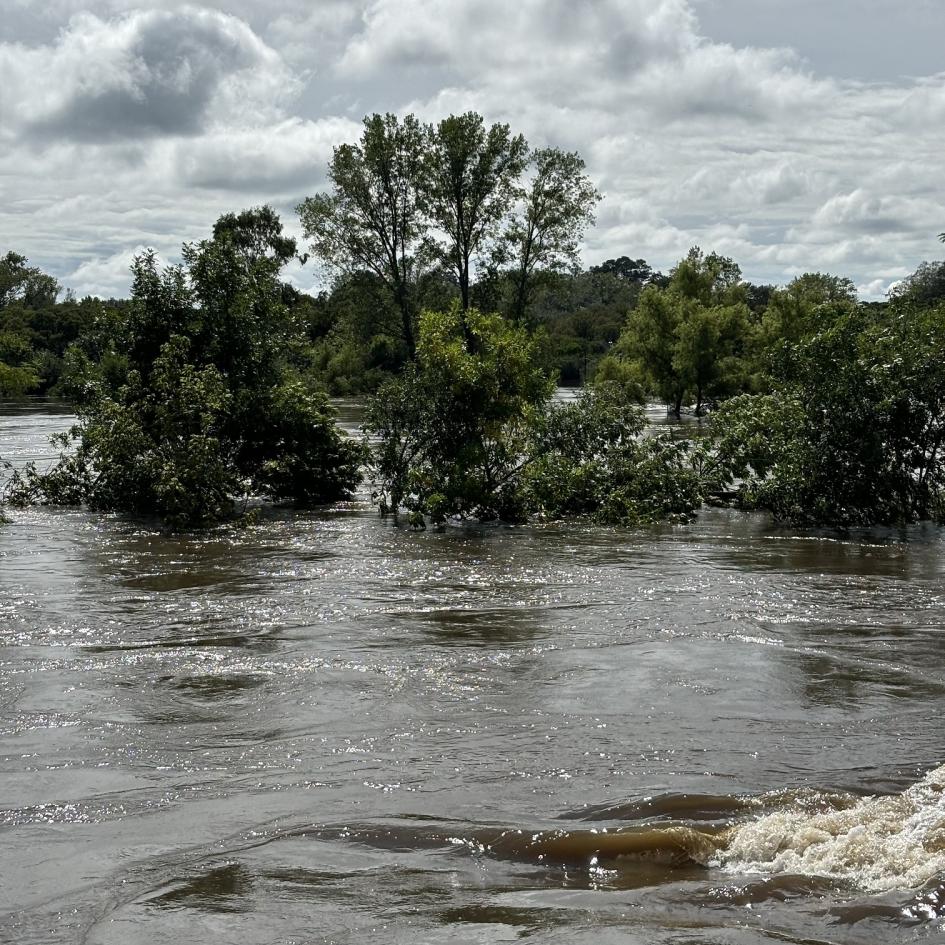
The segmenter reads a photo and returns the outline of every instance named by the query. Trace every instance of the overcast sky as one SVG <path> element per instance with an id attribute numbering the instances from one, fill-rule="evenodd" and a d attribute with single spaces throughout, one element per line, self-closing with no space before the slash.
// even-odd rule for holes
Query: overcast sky
<path id="1" fill-rule="evenodd" d="M 826 271 L 854 278 L 864 298 L 881 297 L 891 283 L 944 252 L 935 235 L 945 229 L 945 0 L 458 0 L 228 0 L 207 5 L 110 0 L 0 0 L 0 253 L 14 248 L 80 294 L 125 295 L 131 255 L 147 245 L 176 260 L 181 242 L 206 237 L 218 214 L 269 201 L 297 231 L 294 206 L 321 188 L 332 145 L 358 137 L 360 118 L 372 111 L 414 112 L 429 120 L 472 109 L 524 133 L 533 146 L 552 145 L 580 151 L 604 198 L 583 253 L 587 265 L 618 255 L 641 256 L 665 271 L 694 244 L 731 255 L 751 281 L 781 283 L 806 270 Z M 311 264 L 293 277 L 305 288 L 321 281 Z"/>

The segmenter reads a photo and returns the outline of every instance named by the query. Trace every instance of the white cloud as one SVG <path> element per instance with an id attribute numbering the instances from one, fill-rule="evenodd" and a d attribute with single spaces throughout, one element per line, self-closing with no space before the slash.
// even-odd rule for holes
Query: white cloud
<path id="1" fill-rule="evenodd" d="M 210 9 L 157 0 L 142 11 L 135 0 L 51 0 L 16 8 L 8 19 L 8 33 L 23 16 L 32 16 L 24 43 L 0 43 L 0 249 L 13 248 L 47 264 L 66 284 L 114 286 L 132 246 L 152 245 L 173 256 L 183 240 L 205 237 L 218 213 L 272 200 L 290 223 L 294 204 L 323 185 L 332 146 L 357 136 L 360 115 L 375 110 L 415 111 L 427 121 L 475 108 L 490 121 L 507 121 L 537 146 L 552 144 L 580 151 L 604 196 L 596 227 L 586 235 L 586 262 L 626 253 L 666 270 L 694 243 L 732 255 L 754 281 L 782 282 L 807 269 L 836 271 L 867 287 L 900 277 L 942 250 L 935 237 L 945 226 L 940 157 L 945 149 L 945 74 L 867 82 L 812 72 L 796 52 L 755 41 L 721 42 L 703 35 L 698 16 L 705 6 L 684 0 L 602 0 L 580 8 L 565 0 L 303 0 L 220 0 Z M 767 0 L 757 21 L 791 14 L 786 0 Z M 894 11 L 894 0 L 870 0 L 876 10 Z M 850 45 L 855 50 L 858 23 L 850 21 Z"/>
<path id="2" fill-rule="evenodd" d="M 277 112 L 275 104 L 294 88 L 292 78 L 277 56 L 241 21 L 216 11 L 186 7 L 176 11 L 137 11 L 117 20 L 104 20 L 87 12 L 73 17 L 54 45 L 31 48 L 14 44 L 0 44 L 0 103 L 7 130 L 58 142 L 64 139 L 95 143 L 111 139 L 134 139 L 177 134 L 198 135 L 206 125 L 237 117 L 243 121 L 264 119 Z"/>

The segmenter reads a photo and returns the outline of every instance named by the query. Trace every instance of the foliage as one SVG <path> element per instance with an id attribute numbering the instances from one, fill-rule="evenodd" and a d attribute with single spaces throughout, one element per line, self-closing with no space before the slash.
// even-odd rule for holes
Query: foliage
<path id="1" fill-rule="evenodd" d="M 19 397 L 27 393 L 48 391 L 58 381 L 62 368 L 62 356 L 67 345 L 77 337 L 80 324 L 88 308 L 87 303 L 78 304 L 69 296 L 63 304 L 56 301 L 60 288 L 56 280 L 35 267 L 28 266 L 26 258 L 14 252 L 8 252 L 0 261 L 0 398 Z"/>
<path id="2" fill-rule="evenodd" d="M 608 354 L 619 337 L 628 313 L 635 306 L 641 290 L 641 284 L 608 271 L 592 270 L 587 272 L 545 274 L 535 280 L 535 291 L 530 297 L 528 321 L 544 332 L 547 338 L 548 355 L 557 372 L 560 384 L 572 385 L 586 383 L 593 377 L 598 364 Z"/>
<path id="3" fill-rule="evenodd" d="M 425 307 L 445 311 L 457 297 L 463 311 L 475 307 L 524 319 L 541 280 L 576 267 L 578 241 L 592 220 L 599 195 L 586 176 L 580 156 L 550 147 L 530 153 L 525 139 L 502 124 L 487 126 L 480 114 L 451 115 L 434 125 L 421 125 L 415 117 L 367 116 L 359 143 L 335 148 L 328 172 L 331 191 L 307 198 L 298 208 L 311 252 L 341 281 L 372 276 L 386 295 L 379 305 L 363 305 L 361 320 L 370 323 L 370 336 L 388 336 L 404 346 L 404 361 L 415 357 L 416 313 Z M 339 325 L 346 339 L 356 344 L 349 324 Z M 390 329 L 390 311 L 397 313 L 397 330 Z"/>
<path id="4" fill-rule="evenodd" d="M 503 236 L 514 260 L 514 296 L 511 308 L 511 316 L 521 321 L 525 318 L 538 271 L 551 272 L 577 268 L 579 242 L 586 228 L 594 223 L 594 208 L 601 196 L 584 173 L 585 165 L 579 155 L 554 148 L 547 148 L 533 152 L 530 162 L 535 172 L 524 196 L 521 212 L 513 216 Z"/>
<path id="5" fill-rule="evenodd" d="M 0 309 L 4 309 L 15 303 L 35 309 L 53 304 L 61 289 L 57 281 L 37 268 L 27 266 L 27 258 L 10 250 L 0 261 Z"/>
<path id="6" fill-rule="evenodd" d="M 356 484 L 361 451 L 336 431 L 324 396 L 305 386 L 291 371 L 291 355 L 305 337 L 286 300 L 279 273 L 295 250 L 294 241 L 283 236 L 277 215 L 268 206 L 219 219 L 211 239 L 183 247 L 184 266 L 160 269 L 153 251 L 135 258 L 131 304 L 125 312 L 104 311 L 70 358 L 80 421 L 70 437 L 76 448 L 46 475 L 27 470 L 14 485 L 15 500 L 60 503 L 86 502 L 93 508 L 157 515 L 172 528 L 201 527 L 233 515 L 235 499 L 250 493 L 305 504 L 341 498 Z"/>
<path id="7" fill-rule="evenodd" d="M 384 506 L 396 511 L 400 507 L 431 516 L 437 522 L 453 514 L 486 520 L 498 517 L 512 520 L 522 517 L 517 484 L 527 456 L 532 419 L 551 395 L 552 383 L 540 367 L 535 344 L 522 327 L 472 309 L 464 313 L 457 302 L 447 313 L 423 312 L 420 316 L 417 359 L 402 375 L 383 386 L 368 407 L 365 429 L 380 440 L 374 470 Z"/>
<path id="8" fill-rule="evenodd" d="M 298 208 L 305 236 L 311 240 L 311 251 L 336 273 L 349 274 L 361 271 L 371 273 L 384 287 L 399 316 L 399 334 L 411 358 L 415 350 L 416 283 L 431 261 L 432 249 L 428 239 L 429 221 L 424 212 L 423 188 L 430 133 L 412 114 L 401 120 L 395 116 L 374 114 L 364 119 L 362 137 L 356 145 L 344 144 L 335 148 L 327 173 L 332 191 L 305 199 Z"/>
<path id="9" fill-rule="evenodd" d="M 764 341 L 769 345 L 781 342 L 793 344 L 810 337 L 830 326 L 839 316 L 855 308 L 857 298 L 855 286 L 850 279 L 819 273 L 806 273 L 794 279 L 786 287 L 776 290 L 772 293 L 762 320 Z"/>
<path id="10" fill-rule="evenodd" d="M 584 392 L 578 402 L 548 409 L 535 450 L 537 459 L 528 467 L 524 481 L 525 505 L 532 511 L 547 519 L 586 515 L 603 524 L 642 525 L 666 520 L 677 522 L 690 520 L 702 502 L 701 483 L 688 461 L 688 444 L 676 441 L 669 435 L 642 436 L 645 420 L 642 410 L 627 400 L 621 388 L 604 385 Z"/>
<path id="11" fill-rule="evenodd" d="M 945 473 L 941 455 L 945 437 L 945 308 L 920 312 L 909 309 L 887 324 L 875 324 L 865 312 L 854 310 L 842 314 L 825 330 L 787 349 L 776 395 L 737 398 L 714 416 L 715 448 L 713 459 L 721 481 L 740 482 L 746 504 L 771 510 L 776 517 L 804 523 L 840 526 L 900 523 L 941 516 Z"/>
<path id="12" fill-rule="evenodd" d="M 512 134 L 508 125 L 494 124 L 487 129 L 481 115 L 470 112 L 461 115 L 452 115 L 440 121 L 431 135 L 430 150 L 425 169 L 428 207 L 432 223 L 447 236 L 440 250 L 441 258 L 457 277 L 463 311 L 470 307 L 472 264 L 477 255 L 500 235 L 502 224 L 519 194 L 518 179 L 526 168 L 528 147 L 523 136 Z"/>
<path id="13" fill-rule="evenodd" d="M 665 288 L 652 283 L 644 289 L 618 344 L 618 353 L 633 365 L 649 391 L 663 399 L 678 416 L 684 403 L 694 400 L 697 413 L 701 413 L 708 400 L 737 391 L 745 384 L 748 314 L 745 289 L 737 266 L 729 259 L 713 253 L 707 256 L 695 247 L 672 271 Z"/>
<path id="14" fill-rule="evenodd" d="M 928 307 L 945 302 L 945 262 L 923 262 L 914 273 L 904 279 L 889 292 L 890 298 L 895 304 L 910 304 L 921 307 Z"/>
<path id="15" fill-rule="evenodd" d="M 366 430 L 379 440 L 374 468 L 381 510 L 407 509 L 418 524 L 427 516 L 436 524 L 450 517 L 518 521 L 532 514 L 548 518 L 588 516 L 599 522 L 628 525 L 690 518 L 701 502 L 700 482 L 688 462 L 687 446 L 666 436 L 642 436 L 644 417 L 640 408 L 626 399 L 624 391 L 614 386 L 586 392 L 576 404 L 552 404 L 549 378 L 535 366 L 537 353 L 522 326 L 470 309 L 465 318 L 474 342 L 468 348 L 458 305 L 448 314 L 425 312 L 421 317 L 417 362 L 381 390 L 369 407 Z"/>

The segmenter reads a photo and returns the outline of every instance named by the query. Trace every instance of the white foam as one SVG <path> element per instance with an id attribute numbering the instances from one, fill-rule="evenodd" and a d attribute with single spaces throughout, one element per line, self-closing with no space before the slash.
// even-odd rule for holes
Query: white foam
<path id="1" fill-rule="evenodd" d="M 945 874 L 945 765 L 930 771 L 922 780 L 898 795 L 862 798 L 844 809 L 814 812 L 797 804 L 734 828 L 727 847 L 719 852 L 710 865 L 732 872 L 788 873 L 845 880 L 871 892 L 919 887 L 939 874 Z"/>

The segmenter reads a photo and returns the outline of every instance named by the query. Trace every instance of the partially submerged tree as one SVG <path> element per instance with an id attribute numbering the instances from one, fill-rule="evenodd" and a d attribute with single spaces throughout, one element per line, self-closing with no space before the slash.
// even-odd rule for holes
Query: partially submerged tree
<path id="1" fill-rule="evenodd" d="M 375 460 L 375 474 L 385 507 L 429 515 L 438 522 L 453 514 L 484 519 L 520 517 L 518 478 L 529 455 L 530 422 L 552 394 L 552 382 L 540 365 L 535 345 L 522 327 L 472 309 L 463 312 L 458 303 L 446 313 L 427 311 L 421 314 L 417 359 L 401 376 L 387 383 L 369 403 L 365 426 L 380 441 Z"/>
<path id="2" fill-rule="evenodd" d="M 427 518 L 440 524 L 448 518 L 517 521 L 535 515 L 547 518 L 585 516 L 611 524 L 635 525 L 690 518 L 701 502 L 700 482 L 688 462 L 686 446 L 667 437 L 643 436 L 644 414 L 615 387 L 587 393 L 577 405 L 554 404 L 549 376 L 540 368 L 537 349 L 522 326 L 471 309 L 464 314 L 458 305 L 449 313 L 424 312 L 421 317 L 417 360 L 402 375 L 381 389 L 368 408 L 366 429 L 379 440 L 374 470 L 381 510 L 406 509 L 417 526 Z M 465 332 L 472 334 L 473 344 L 468 346 Z"/>
<path id="3" fill-rule="evenodd" d="M 713 457 L 721 482 L 738 483 L 745 505 L 771 510 L 776 517 L 802 523 L 835 526 L 906 523 L 945 516 L 945 309 L 907 310 L 887 324 L 876 324 L 863 309 L 844 312 L 827 329 L 793 346 L 788 346 L 773 395 L 737 397 L 713 416 L 715 442 Z"/>
<path id="4" fill-rule="evenodd" d="M 643 291 L 636 308 L 631 312 L 618 346 L 618 353 L 628 361 L 648 389 L 666 402 L 677 417 L 686 402 L 694 401 L 697 414 L 701 414 L 707 399 L 735 392 L 743 382 L 745 370 L 744 356 L 748 329 L 748 310 L 740 270 L 732 260 L 714 253 L 705 255 L 695 247 L 672 271 L 667 286 L 648 285 Z"/>
<path id="5" fill-rule="evenodd" d="M 286 356 L 301 334 L 285 301 L 280 272 L 295 251 L 294 241 L 283 236 L 277 215 L 266 207 L 220 218 L 211 239 L 184 247 L 184 266 L 161 268 L 153 251 L 135 258 L 131 306 L 126 313 L 105 312 L 73 358 L 79 422 L 70 435 L 75 447 L 48 473 L 27 472 L 14 482 L 14 499 L 22 502 L 87 503 L 93 508 L 157 516 L 172 528 L 205 527 L 232 516 L 236 499 L 252 493 L 305 505 L 344 497 L 357 482 L 361 450 L 337 431 L 324 396 L 293 375 Z"/>

